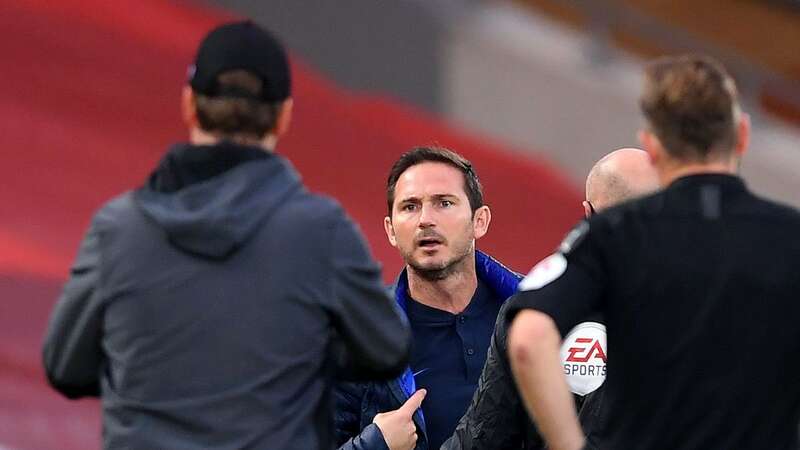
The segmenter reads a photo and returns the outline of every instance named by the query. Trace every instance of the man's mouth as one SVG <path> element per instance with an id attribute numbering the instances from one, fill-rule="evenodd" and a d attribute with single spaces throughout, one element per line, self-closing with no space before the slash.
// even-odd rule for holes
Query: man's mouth
<path id="1" fill-rule="evenodd" d="M 435 238 L 422 238 L 424 239 L 419 239 L 417 242 L 417 246 L 421 248 L 432 248 L 442 244 L 442 240 Z"/>

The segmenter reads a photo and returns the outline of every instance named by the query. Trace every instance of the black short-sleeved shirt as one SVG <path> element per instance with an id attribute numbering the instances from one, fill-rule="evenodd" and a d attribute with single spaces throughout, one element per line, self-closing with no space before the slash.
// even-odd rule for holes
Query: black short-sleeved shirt
<path id="1" fill-rule="evenodd" d="M 467 407 L 477 387 L 479 377 L 487 357 L 487 350 L 502 301 L 492 291 L 487 284 L 479 280 L 476 290 L 466 309 L 458 315 L 410 300 L 407 305 L 407 312 L 412 331 L 413 341 L 410 364 L 414 373 L 417 388 L 425 388 L 428 392 L 422 406 L 430 449 L 437 449 L 452 433 Z"/>
<path id="2" fill-rule="evenodd" d="M 518 307 L 509 311 L 509 319 L 521 308 L 534 308 L 552 316 L 562 335 L 590 313 L 602 313 L 606 319 L 609 361 L 604 397 L 607 407 L 608 449 L 797 449 L 800 414 L 800 212 L 759 198 L 748 191 L 741 179 L 727 175 L 702 174 L 680 178 L 660 193 L 613 208 L 581 224 L 565 239 L 558 252 L 530 274 L 520 285 Z"/>

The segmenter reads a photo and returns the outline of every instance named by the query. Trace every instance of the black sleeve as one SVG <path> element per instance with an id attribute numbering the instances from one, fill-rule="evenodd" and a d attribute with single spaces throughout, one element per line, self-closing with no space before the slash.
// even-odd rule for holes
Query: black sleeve
<path id="1" fill-rule="evenodd" d="M 517 390 L 510 369 L 507 353 L 507 327 L 504 319 L 506 311 L 510 309 L 513 299 L 509 299 L 501 308 L 489 348 L 486 362 L 482 371 L 477 389 L 468 410 L 460 420 L 453 435 L 442 445 L 442 450 L 501 450 L 519 448 L 534 449 L 544 448 L 544 444 L 529 419 Z"/>
<path id="2" fill-rule="evenodd" d="M 407 324 L 383 285 L 379 266 L 373 259 L 355 223 L 344 217 L 335 227 L 331 251 L 332 273 L 330 284 L 329 310 L 332 316 L 334 325 L 343 345 L 340 357 L 345 368 L 340 374 L 341 378 L 356 379 L 383 379 L 398 376 L 406 366 L 410 344 L 410 332 Z"/>
<path id="3" fill-rule="evenodd" d="M 99 395 L 99 375 L 104 357 L 101 347 L 102 309 L 101 300 L 98 290 L 100 258 L 100 233 L 95 220 L 83 240 L 69 278 L 51 315 L 43 347 L 43 361 L 48 380 L 53 387 L 69 398 Z"/>
<path id="4" fill-rule="evenodd" d="M 364 391 L 360 383 L 344 382 L 338 382 L 334 387 L 335 413 L 334 418 L 336 441 L 338 445 L 340 445 L 359 433 L 360 429 L 361 407 L 363 401 Z"/>
<path id="5" fill-rule="evenodd" d="M 390 450 L 387 445 L 379 428 L 375 423 L 370 423 L 356 435 L 341 445 L 337 450 Z"/>
<path id="6" fill-rule="evenodd" d="M 515 304 L 508 312 L 506 318 L 509 322 L 521 309 L 535 309 L 548 315 L 555 321 L 561 336 L 565 336 L 572 328 L 589 315 L 601 312 L 607 279 L 600 247 L 597 241 L 597 234 L 590 231 L 588 222 L 582 222 L 567 236 L 557 252 L 538 263 L 518 286 L 520 290 L 515 296 Z"/>
<path id="7" fill-rule="evenodd" d="M 597 441 L 600 441 L 605 430 L 608 415 L 603 408 L 603 402 L 604 390 L 602 386 L 584 397 L 582 407 L 579 408 L 579 421 L 586 437 L 585 450 L 591 450 L 598 449 L 599 445 Z"/>
<path id="8" fill-rule="evenodd" d="M 380 429 L 373 422 L 361 430 L 362 405 L 366 391 L 365 385 L 361 383 L 341 382 L 334 387 L 335 407 L 335 414 L 334 418 L 336 442 L 340 450 L 388 450 Z"/>

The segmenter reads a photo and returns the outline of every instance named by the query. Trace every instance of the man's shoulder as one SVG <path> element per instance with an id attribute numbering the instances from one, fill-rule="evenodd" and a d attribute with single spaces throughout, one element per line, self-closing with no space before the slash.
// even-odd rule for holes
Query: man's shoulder
<path id="1" fill-rule="evenodd" d="M 287 220 L 299 226 L 308 227 L 306 226 L 316 227 L 328 225 L 331 226 L 348 219 L 346 212 L 340 203 L 332 197 L 303 190 L 288 198 L 277 213 L 282 216 L 281 220 Z"/>
<path id="2" fill-rule="evenodd" d="M 769 220 L 796 226 L 800 226 L 800 210 L 792 206 L 769 199 L 753 194 L 746 203 L 748 212 L 761 216 Z"/>
<path id="3" fill-rule="evenodd" d="M 501 297 L 500 301 L 504 301 L 511 296 L 517 291 L 517 287 L 522 278 L 522 275 L 512 270 L 491 256 L 480 251 L 476 251 L 476 270 L 478 278 L 489 285 L 494 292 Z"/>
<path id="4" fill-rule="evenodd" d="M 686 196 L 670 196 L 669 188 L 641 197 L 630 200 L 608 208 L 601 213 L 592 217 L 591 221 L 612 226 L 617 226 L 635 221 L 662 220 L 666 216 L 676 215 L 697 214 L 698 208 L 685 206 Z M 729 198 L 721 201 L 722 216 L 758 216 L 762 218 L 789 222 L 800 223 L 800 210 L 794 207 L 759 195 L 747 189 L 732 191 Z"/>
<path id="5" fill-rule="evenodd" d="M 501 306 L 497 316 L 494 333 L 497 344 L 500 348 L 505 349 L 506 347 L 506 343 L 509 323 L 505 319 L 509 310 L 516 307 L 517 304 L 521 301 L 519 296 L 514 295 L 507 299 Z M 501 356 L 505 357 L 505 353 Z"/>
<path id="6" fill-rule="evenodd" d="M 667 205 L 667 200 L 663 191 L 658 192 L 623 202 L 607 208 L 576 225 L 564 240 L 568 240 L 571 234 L 575 243 L 572 247 L 576 247 L 582 242 L 590 240 L 607 245 L 618 244 L 632 240 L 636 235 L 647 232 L 650 223 L 663 221 L 666 215 L 670 215 Z"/>
<path id="7" fill-rule="evenodd" d="M 120 223 L 129 223 L 131 215 L 138 213 L 133 200 L 133 191 L 126 191 L 110 199 L 103 204 L 96 212 L 92 220 L 94 226 L 107 227 Z"/>
<path id="8" fill-rule="evenodd" d="M 660 214 L 664 211 L 665 201 L 665 195 L 663 191 L 659 191 L 645 196 L 625 201 L 609 207 L 598 214 L 594 215 L 588 220 L 593 230 L 608 228 L 612 229 L 627 225 L 631 223 L 651 219 Z"/>

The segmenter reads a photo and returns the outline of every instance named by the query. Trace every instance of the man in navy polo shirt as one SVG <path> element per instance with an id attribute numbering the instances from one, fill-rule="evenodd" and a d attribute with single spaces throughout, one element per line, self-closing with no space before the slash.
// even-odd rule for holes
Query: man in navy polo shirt
<path id="1" fill-rule="evenodd" d="M 346 383 L 337 387 L 336 437 L 343 449 L 437 449 L 451 435 L 473 396 L 483 367 L 498 312 L 503 302 L 515 292 L 520 277 L 490 257 L 475 250 L 475 241 L 487 232 L 491 218 L 490 210 L 483 202 L 481 185 L 470 163 L 459 155 L 446 149 L 421 147 L 404 154 L 392 167 L 387 184 L 388 215 L 383 222 L 390 244 L 398 249 L 406 264 L 393 289 L 397 303 L 406 314 L 412 329 L 413 340 L 410 366 L 400 378 L 388 382 Z"/>

